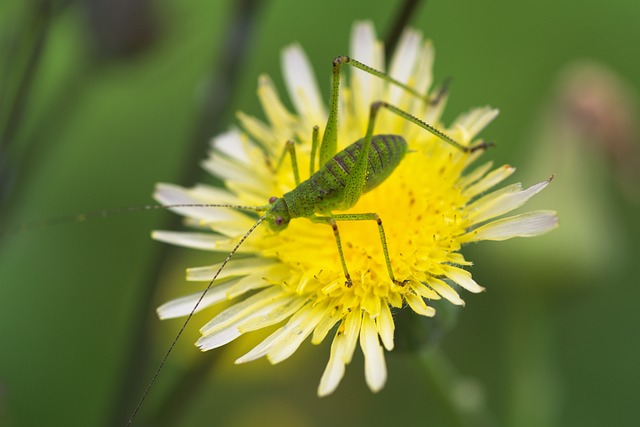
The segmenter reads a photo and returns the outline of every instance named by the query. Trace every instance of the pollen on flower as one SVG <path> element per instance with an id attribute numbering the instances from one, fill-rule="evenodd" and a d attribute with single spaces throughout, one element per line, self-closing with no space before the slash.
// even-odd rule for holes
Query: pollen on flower
<path id="1" fill-rule="evenodd" d="M 231 259 L 222 271 L 223 263 L 188 270 L 188 280 L 209 282 L 219 272 L 217 279 L 197 310 L 231 299 L 235 302 L 202 327 L 197 346 L 204 351 L 225 345 L 243 334 L 281 323 L 281 327 L 236 362 L 243 363 L 263 357 L 276 364 L 286 359 L 311 335 L 313 345 L 332 335 L 331 355 L 318 389 L 319 396 L 330 394 L 339 384 L 359 342 L 365 358 L 365 378 L 374 393 L 384 386 L 387 375 L 383 352 L 393 350 L 395 324 L 391 310 L 408 309 L 428 318 L 437 314 L 429 301 L 443 298 L 455 305 L 464 305 L 459 288 L 475 293 L 484 291 L 466 268 L 472 265 L 460 252 L 464 244 L 481 240 L 497 240 L 542 234 L 558 225 L 555 212 L 541 211 L 503 217 L 549 185 L 550 179 L 524 189 L 519 183 L 492 190 L 515 171 L 510 165 L 494 168 L 491 162 L 473 166 L 484 150 L 466 151 L 444 141 L 391 111 L 381 110 L 375 124 L 375 134 L 401 136 L 410 150 L 384 182 L 361 196 L 351 208 L 328 212 L 319 205 L 313 215 L 336 218 L 340 244 L 333 228 L 313 217 L 292 218 L 286 229 L 276 232 L 261 224 L 237 249 L 245 256 Z M 295 111 L 291 112 L 284 105 L 269 76 L 260 76 L 257 94 L 265 112 L 266 123 L 243 113 L 237 115 L 243 130 L 233 129 L 213 139 L 211 155 L 202 165 L 226 184 L 224 189 L 200 185 L 190 189 L 165 184 L 159 185 L 155 197 L 161 204 L 210 203 L 258 207 L 277 203 L 278 197 L 297 188 L 290 157 L 282 155 L 286 141 L 295 141 L 297 165 L 303 181 L 322 164 L 311 166 L 314 126 L 318 126 L 321 139 L 330 109 L 323 102 L 313 72 L 302 49 L 294 44 L 283 51 L 284 80 Z M 384 64 L 382 47 L 368 21 L 354 24 L 350 56 L 391 76 L 411 90 L 356 68 L 340 86 L 337 138 L 339 151 L 365 136 L 371 102 L 384 101 L 433 126 L 466 147 L 475 146 L 474 138 L 498 113 L 487 106 L 464 114 L 447 127 L 440 122 L 446 94 L 428 92 L 432 85 L 433 46 L 416 31 L 406 30 L 388 68 Z M 155 232 L 154 238 L 179 245 L 229 254 L 255 223 L 255 217 L 229 207 L 209 209 L 177 208 L 188 224 L 214 232 Z M 163 305 L 157 310 L 163 319 L 189 315 L 202 293 L 195 293 Z M 298 194 L 312 199 L 316 194 Z"/>

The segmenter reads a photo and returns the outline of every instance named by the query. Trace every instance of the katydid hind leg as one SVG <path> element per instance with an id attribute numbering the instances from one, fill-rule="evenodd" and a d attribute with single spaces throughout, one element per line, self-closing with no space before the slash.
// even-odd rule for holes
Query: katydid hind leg
<path id="1" fill-rule="evenodd" d="M 393 85 L 400 87 L 412 95 L 420 99 L 426 99 L 426 95 L 418 92 L 413 88 L 408 85 L 397 80 L 385 73 L 349 57 L 344 55 L 334 58 L 332 66 L 332 76 L 331 91 L 329 109 L 329 114 L 325 128 L 320 149 L 320 167 L 328 161 L 336 154 L 337 150 L 338 119 L 338 114 L 340 83 L 340 77 L 343 64 L 349 65 L 384 80 Z"/>
<path id="2" fill-rule="evenodd" d="M 473 146 L 466 146 L 453 139 L 440 130 L 405 111 L 384 101 L 379 101 L 374 104 L 380 108 L 384 108 L 408 121 L 417 125 L 460 151 L 468 153 L 472 153 L 478 150 L 489 148 L 495 144 L 489 141 L 483 141 Z"/>
<path id="3" fill-rule="evenodd" d="M 361 147 L 358 157 L 354 166 L 350 172 L 345 184 L 343 200 L 344 207 L 351 207 L 356 204 L 363 192 L 366 179 L 369 151 L 371 147 L 375 122 L 379 108 L 378 103 L 373 103 L 370 108 L 370 114 L 366 134 Z"/>
<path id="4" fill-rule="evenodd" d="M 430 102 L 439 102 L 448 89 L 448 82 L 445 83 L 434 99 L 429 99 L 427 94 L 421 94 L 413 88 L 383 72 L 375 69 L 352 58 L 345 56 L 340 56 L 333 60 L 333 66 L 332 89 L 329 116 L 322 143 L 321 152 L 321 165 L 325 163 L 334 155 L 337 145 L 337 123 L 339 88 L 339 79 L 342 65 L 345 64 L 373 75 L 395 86 L 402 88 L 408 93 L 418 98 Z M 385 101 L 381 100 L 373 104 L 379 104 L 379 107 L 383 107 L 407 120 L 421 127 L 461 151 L 470 153 L 491 147 L 494 143 L 487 141 L 482 141 L 478 144 L 470 147 L 462 144 L 456 141 L 438 129 L 403 110 Z"/>

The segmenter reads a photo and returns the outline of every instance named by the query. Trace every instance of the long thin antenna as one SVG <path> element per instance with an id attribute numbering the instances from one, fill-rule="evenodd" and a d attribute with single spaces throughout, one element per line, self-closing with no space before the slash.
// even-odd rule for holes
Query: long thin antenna
<path id="1" fill-rule="evenodd" d="M 81 222 L 97 218 L 120 214 L 142 211 L 179 208 L 230 208 L 262 212 L 268 209 L 268 205 L 262 206 L 247 206 L 227 204 L 202 204 L 193 203 L 189 204 L 151 205 L 132 206 L 121 208 L 104 209 L 77 214 L 57 217 L 44 220 L 38 220 L 24 223 L 4 230 L 0 230 L 0 238 L 7 236 L 29 231 L 33 231 L 54 226 L 62 225 L 70 223 Z"/>
<path id="2" fill-rule="evenodd" d="M 262 216 L 256 221 L 235 246 L 223 262 L 211 280 L 206 288 L 202 293 L 177 334 L 164 356 L 160 364 L 154 373 L 143 394 L 135 409 L 126 425 L 129 427 L 139 411 L 147 396 L 150 390 L 154 384 L 160 372 L 163 368 L 169 356 L 183 332 L 193 316 L 198 307 L 213 284 L 223 269 L 239 248 L 248 237 L 258 226 L 262 222 L 266 219 L 266 216 Z M 216 205 L 220 207 L 224 205 Z"/>

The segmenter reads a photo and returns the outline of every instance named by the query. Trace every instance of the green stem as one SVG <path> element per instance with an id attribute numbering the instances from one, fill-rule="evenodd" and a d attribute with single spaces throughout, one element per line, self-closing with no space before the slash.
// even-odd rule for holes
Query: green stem
<path id="1" fill-rule="evenodd" d="M 417 9 L 423 1 L 419 0 L 405 0 L 402 6 L 398 8 L 398 11 L 393 23 L 388 29 L 385 39 L 385 57 L 390 58 L 396 47 L 402 33 L 412 17 L 416 15 Z"/>
<path id="2" fill-rule="evenodd" d="M 548 300 L 532 286 L 528 287 L 522 286 L 511 307 L 513 313 L 509 318 L 513 319 L 508 325 L 508 370 L 509 376 L 507 409 L 507 424 L 511 426 L 526 427 L 542 426 L 551 427 L 558 425 L 559 403 L 559 376 L 555 368 L 553 354 L 553 324 L 549 311 Z"/>
<path id="3" fill-rule="evenodd" d="M 495 425 L 485 408 L 482 390 L 472 382 L 462 377 L 452 364 L 437 346 L 426 346 L 421 350 L 417 350 L 415 354 L 420 372 L 433 393 L 438 400 L 438 404 L 442 409 L 449 421 L 449 425 L 455 427 L 487 427 Z"/>
<path id="4" fill-rule="evenodd" d="M 203 153 L 209 138 L 221 128 L 226 116 L 222 111 L 236 91 L 240 67 L 244 62 L 249 44 L 261 5 L 259 0 L 243 0 L 235 4 L 228 30 L 228 35 L 224 38 L 227 43 L 222 50 L 211 76 L 213 83 L 209 98 L 203 107 L 201 116 L 196 123 L 192 142 L 180 182 L 190 182 L 196 179 L 197 168 L 191 167 Z M 137 326 L 130 336 L 129 352 L 125 359 L 121 382 L 114 396 L 115 398 L 106 425 L 124 425 L 126 420 L 130 418 L 133 411 L 133 405 L 138 402 L 145 381 L 149 381 L 149 377 L 141 378 L 148 372 L 149 358 L 149 343 L 148 332 L 158 320 L 152 307 L 152 296 L 160 277 L 161 269 L 156 266 L 167 264 L 169 257 L 168 251 L 165 247 L 154 252 L 155 261 L 143 288 L 138 302 L 137 315 L 133 322 Z M 155 418 L 152 414 L 144 418 Z M 181 382 L 176 386 L 181 389 Z M 200 371 L 199 367 L 191 369 Z M 171 221 L 176 224 L 177 219 Z"/>
<path id="5" fill-rule="evenodd" d="M 22 122 L 32 88 L 37 74 L 47 38 L 47 36 L 52 18 L 53 6 L 51 1 L 45 0 L 43 1 L 35 2 L 32 12 L 34 16 L 31 16 L 32 22 L 33 40 L 29 40 L 24 44 L 33 43 L 27 48 L 30 50 L 28 56 L 24 69 L 19 75 L 19 80 L 16 86 L 17 88 L 9 107 L 6 120 L 3 121 L 0 133 L 0 148 L 6 149 L 11 144 L 16 133 L 19 129 Z"/>

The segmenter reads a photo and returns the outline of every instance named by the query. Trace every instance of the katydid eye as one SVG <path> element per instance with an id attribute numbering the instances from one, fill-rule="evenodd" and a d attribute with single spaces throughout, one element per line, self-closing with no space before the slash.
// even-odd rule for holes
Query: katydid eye
<path id="1" fill-rule="evenodd" d="M 278 216 L 277 218 L 276 216 L 274 223 L 278 226 L 282 225 L 284 223 L 284 219 L 280 216 Z"/>
<path id="2" fill-rule="evenodd" d="M 276 202 L 278 198 L 275 196 L 273 196 L 269 198 L 269 203 L 272 204 Z"/>

